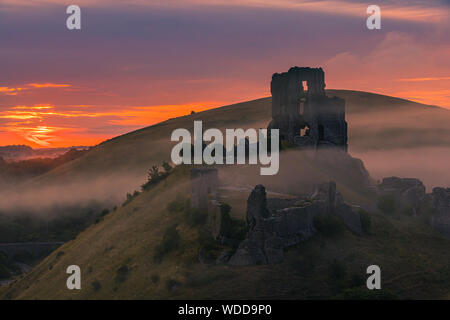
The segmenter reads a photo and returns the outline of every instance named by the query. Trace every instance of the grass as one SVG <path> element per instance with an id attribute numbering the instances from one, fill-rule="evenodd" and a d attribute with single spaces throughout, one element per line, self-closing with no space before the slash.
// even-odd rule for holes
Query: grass
<path id="1" fill-rule="evenodd" d="M 370 213 L 370 235 L 359 237 L 346 230 L 342 230 L 332 238 L 322 233 L 305 242 L 286 250 L 284 262 L 274 265 L 239 267 L 199 263 L 197 256 L 199 248 L 204 245 L 199 234 L 200 226 L 190 226 L 182 215 L 175 214 L 167 209 L 167 204 L 176 200 L 180 193 L 188 194 L 188 167 L 179 167 L 163 182 L 148 192 L 143 192 L 132 201 L 139 209 L 133 213 L 132 206 L 125 206 L 110 213 L 99 223 L 91 226 L 74 240 L 66 244 L 48 257 L 31 272 L 11 285 L 0 289 L 0 298 L 27 299 L 160 299 L 164 298 L 209 299 L 231 298 L 235 299 L 268 298 L 306 299 L 311 298 L 379 298 L 387 297 L 410 298 L 442 298 L 447 296 L 450 283 L 450 256 L 448 249 L 450 241 L 441 237 L 418 219 L 407 216 L 392 217 Z M 366 279 L 365 269 L 373 263 L 381 267 L 383 293 L 366 293 L 360 283 Z M 155 262 L 153 256 L 167 231 L 175 222 L 180 239 L 177 248 L 168 251 L 160 262 Z M 84 285 L 80 291 L 68 291 L 65 286 L 66 277 L 65 268 L 74 263 L 81 267 Z M 242 216 L 245 212 L 233 212 L 234 206 L 229 213 L 233 216 Z M 236 192 L 232 192 L 235 204 L 240 200 Z M 242 192 L 241 201 L 245 202 L 248 193 Z"/>

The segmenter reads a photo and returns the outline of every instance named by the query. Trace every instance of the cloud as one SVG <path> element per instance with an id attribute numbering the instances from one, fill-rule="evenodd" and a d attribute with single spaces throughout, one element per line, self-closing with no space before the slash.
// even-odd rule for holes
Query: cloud
<path id="1" fill-rule="evenodd" d="M 28 86 L 36 88 L 60 88 L 69 87 L 72 85 L 67 84 L 63 84 L 45 83 L 29 83 Z"/>
<path id="2" fill-rule="evenodd" d="M 450 65 L 448 58 L 449 48 L 447 44 L 433 45 L 432 50 L 426 39 L 403 32 L 389 32 L 366 54 L 358 54 L 348 51 L 344 51 L 325 61 L 324 65 L 327 76 L 327 86 L 339 83 L 341 88 L 374 92 L 410 99 L 423 103 L 437 105 L 450 108 L 450 100 L 448 96 L 448 85 Z"/>
<path id="3" fill-rule="evenodd" d="M 6 87 L 0 87 L 0 94 L 11 95 L 17 95 L 22 91 L 33 89 L 50 88 L 64 88 L 71 87 L 71 85 L 67 84 L 42 83 L 31 83 L 27 84 L 23 87 L 10 87 L 4 86 Z"/>
<path id="4" fill-rule="evenodd" d="M 6 87 L 0 87 L 0 94 L 11 95 L 16 95 L 21 91 L 26 89 L 24 88 L 19 88 L 21 87 L 16 88 Z"/>
<path id="5" fill-rule="evenodd" d="M 1 131 L 8 132 L 17 136 L 40 147 L 82 145 L 96 144 L 113 136 L 163 121 L 169 118 L 187 115 L 193 111 L 198 112 L 222 105 L 222 102 L 203 102 L 201 103 L 192 103 L 181 105 L 130 106 L 124 106 L 113 108 L 105 106 L 88 105 L 74 106 L 61 106 L 45 104 L 41 104 L 28 106 L 24 105 L 12 106 L 0 112 L 0 120 L 6 120 L 0 128 Z"/>
<path id="6" fill-rule="evenodd" d="M 432 81 L 437 81 L 450 80 L 450 77 L 427 77 L 423 78 L 409 78 L 397 79 L 397 81 L 406 82 L 415 82 Z"/>
<path id="7" fill-rule="evenodd" d="M 363 1 L 339 0 L 320 0 L 316 1 L 306 0 L 279 0 L 275 1 L 271 0 L 173 0 L 169 1 L 157 0 L 128 0 L 126 5 L 130 8 L 138 7 L 159 8 L 186 9 L 202 7 L 219 7 L 254 8 L 273 9 L 291 11 L 314 12 L 336 15 L 362 17 L 366 17 L 366 10 L 368 3 Z M 448 1 L 440 0 L 430 0 L 425 4 L 421 1 L 413 1 L 392 0 L 384 1 L 380 6 L 382 10 L 382 17 L 397 20 L 404 20 L 429 23 L 438 23 L 448 19 L 448 13 L 447 9 Z M 38 3 L 25 0 L 3 0 L 5 8 L 28 6 L 37 6 Z M 80 0 L 76 3 L 81 7 L 101 7 L 106 5 L 102 2 L 94 0 Z M 60 5 L 60 1 L 56 0 L 40 0 L 39 6 L 53 6 Z M 121 0 L 108 1 L 108 7 L 120 7 L 125 6 Z"/>

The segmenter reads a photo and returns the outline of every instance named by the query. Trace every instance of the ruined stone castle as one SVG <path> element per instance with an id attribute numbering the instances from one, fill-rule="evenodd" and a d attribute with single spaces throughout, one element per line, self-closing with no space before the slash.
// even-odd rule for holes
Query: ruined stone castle
<path id="1" fill-rule="evenodd" d="M 269 198 L 263 185 L 256 185 L 251 191 L 247 201 L 245 238 L 235 238 L 225 231 L 225 222 L 231 220 L 222 209 L 218 168 L 191 168 L 191 207 L 207 213 L 207 228 L 214 239 L 226 247 L 214 262 L 219 264 L 242 265 L 272 264 L 283 261 L 284 249 L 312 238 L 318 231 L 316 221 L 331 216 L 339 220 L 347 230 L 358 236 L 367 235 L 371 214 L 390 214 L 398 212 L 425 218 L 431 217 L 429 224 L 444 236 L 450 239 L 450 188 L 434 188 L 432 193 L 426 193 L 426 188 L 420 180 L 413 178 L 388 177 L 383 179 L 381 183 L 374 185 L 362 161 L 351 157 L 347 152 L 347 123 L 345 119 L 345 100 L 337 97 L 328 97 L 325 92 L 324 71 L 320 68 L 307 68 L 293 67 L 287 72 L 273 75 L 271 84 L 272 100 L 272 120 L 269 125 L 268 129 L 279 129 L 281 139 L 297 147 L 316 150 L 322 148 L 334 148 L 332 157 L 313 157 L 319 168 L 346 173 L 346 179 L 350 178 L 355 187 L 363 188 L 372 201 L 359 206 L 345 202 L 334 181 L 317 184 L 313 193 L 301 195 Z M 204 256 L 199 249 L 199 261 L 205 261 Z M 312 152 L 317 155 L 321 152 Z"/>
<path id="2" fill-rule="evenodd" d="M 347 123 L 345 119 L 345 100 L 337 97 L 328 97 L 325 92 L 324 72 L 321 68 L 293 67 L 287 72 L 273 74 L 271 83 L 272 105 L 272 120 L 269 125 L 268 129 L 279 129 L 281 139 L 298 146 L 315 148 L 324 147 L 337 147 L 347 152 Z"/>

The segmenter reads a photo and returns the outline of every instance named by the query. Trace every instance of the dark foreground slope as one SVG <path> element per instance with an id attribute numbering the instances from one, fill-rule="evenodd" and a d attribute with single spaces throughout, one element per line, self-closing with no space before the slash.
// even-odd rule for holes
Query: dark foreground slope
<path id="1" fill-rule="evenodd" d="M 352 234 L 337 221 L 328 224 L 327 228 L 311 239 L 287 250 L 283 262 L 275 265 L 253 266 L 240 266 L 218 265 L 207 259 L 221 250 L 221 246 L 204 235 L 202 221 L 193 222 L 183 211 L 174 210 L 174 200 L 177 204 L 189 194 L 189 167 L 178 167 L 168 178 L 149 191 L 143 192 L 126 205 L 109 214 L 100 222 L 91 226 L 74 240 L 62 246 L 26 275 L 0 290 L 0 297 L 6 299 L 191 299 L 245 299 L 268 298 L 276 299 L 343 298 L 445 298 L 450 284 L 450 255 L 449 250 L 450 240 L 445 239 L 427 226 L 422 218 L 414 218 L 393 212 L 386 215 L 370 213 L 371 224 L 367 235 L 359 236 Z M 223 200 L 232 206 L 232 216 L 243 220 L 245 213 L 245 205 L 249 191 L 236 190 L 222 193 Z M 380 265 L 382 272 L 382 292 L 369 292 L 365 289 L 366 267 L 372 264 Z M 73 264 L 80 266 L 82 273 L 82 290 L 68 290 L 66 286 L 66 268 Z M 202 264 L 199 259 L 199 252 L 203 253 Z M 173 236 L 173 226 L 179 237 Z"/>

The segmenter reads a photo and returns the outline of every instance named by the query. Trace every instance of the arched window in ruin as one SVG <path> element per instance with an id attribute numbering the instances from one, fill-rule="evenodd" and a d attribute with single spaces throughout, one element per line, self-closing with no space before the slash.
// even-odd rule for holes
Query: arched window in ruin
<path id="1" fill-rule="evenodd" d="M 303 89 L 304 92 L 308 92 L 308 82 L 306 81 L 302 81 L 302 85 Z"/>
<path id="2" fill-rule="evenodd" d="M 304 115 L 304 108 L 306 100 L 305 98 L 301 98 L 300 101 L 300 108 L 299 113 L 300 115 Z"/>
<path id="3" fill-rule="evenodd" d="M 304 127 L 300 129 L 300 136 L 309 136 L 310 132 L 310 127 L 307 125 L 304 126 Z"/>
<path id="4" fill-rule="evenodd" d="M 324 126 L 323 125 L 319 125 L 318 128 L 318 139 L 320 140 L 324 140 L 325 138 Z"/>
<path id="5" fill-rule="evenodd" d="M 302 116 L 304 113 L 304 107 L 306 100 L 306 98 L 308 90 L 308 85 L 307 81 L 302 81 L 301 84 L 301 94 L 302 92 L 300 99 L 300 107 L 299 112 Z"/>

